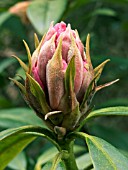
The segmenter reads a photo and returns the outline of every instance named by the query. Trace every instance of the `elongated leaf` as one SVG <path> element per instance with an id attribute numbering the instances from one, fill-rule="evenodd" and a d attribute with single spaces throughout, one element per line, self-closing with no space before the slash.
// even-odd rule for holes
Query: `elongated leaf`
<path id="1" fill-rule="evenodd" d="M 102 108 L 106 107 L 119 106 L 128 106 L 128 99 L 126 98 L 120 97 L 116 98 L 118 97 L 114 98 L 114 97 L 110 99 L 109 100 L 99 104 L 99 107 Z"/>
<path id="2" fill-rule="evenodd" d="M 99 15 L 112 16 L 116 16 L 117 14 L 115 11 L 109 8 L 103 8 L 99 9 L 97 9 L 91 14 L 95 16 L 95 15 Z"/>
<path id="3" fill-rule="evenodd" d="M 27 160 L 25 156 L 25 154 L 26 153 L 22 152 L 20 153 L 9 163 L 8 167 L 9 167 L 14 170 L 18 170 L 16 169 L 21 170 L 26 170 L 27 168 Z"/>
<path id="4" fill-rule="evenodd" d="M 5 128 L 11 128 L 23 126 L 28 125 L 38 125 L 36 126 L 46 127 L 42 121 L 42 120 L 38 118 L 32 110 L 27 108 L 12 108 L 8 109 L 1 109 L 0 112 L 0 127 Z M 29 120 L 28 118 L 29 116 Z"/>
<path id="5" fill-rule="evenodd" d="M 16 60 L 12 58 L 8 58 L 3 60 L 2 59 L 0 66 L 0 74 L 7 68 L 12 64 L 16 62 Z"/>
<path id="6" fill-rule="evenodd" d="M 50 170 L 50 169 L 52 166 L 52 162 L 48 162 L 44 165 L 46 166 L 43 166 L 42 170 Z M 66 169 L 63 162 L 60 162 L 57 167 L 56 170 L 66 170 Z"/>
<path id="7" fill-rule="evenodd" d="M 35 166 L 34 170 L 41 170 L 42 165 L 46 164 L 48 162 L 52 159 L 53 159 L 53 158 L 58 152 L 58 150 L 54 147 L 48 149 L 40 155 L 37 160 L 37 162 Z M 75 145 L 74 148 L 74 152 L 75 154 L 79 154 L 79 153 L 83 152 L 84 148 L 84 147 L 79 145 Z M 78 160 L 78 164 L 80 162 L 81 163 L 79 159 Z"/>
<path id="8" fill-rule="evenodd" d="M 36 0 L 38 1 L 33 1 L 29 6 L 27 10 L 27 15 L 32 24 L 38 32 L 42 35 L 44 34 L 44 32 L 48 29 L 51 22 L 52 21 L 56 22 L 59 21 L 59 20 L 65 9 L 66 8 L 67 0 L 56 0 L 52 1 L 42 0 L 44 1 Z"/>
<path id="9" fill-rule="evenodd" d="M 35 137 L 31 135 L 32 136 L 28 135 L 30 136 L 23 134 L 25 135 L 21 134 L 23 135 L 18 136 L 20 135 L 18 135 L 12 136 L 14 135 L 10 136 L 12 137 L 8 136 L 7 139 L 0 140 L 0 160 L 1 164 L 0 166 L 1 170 L 5 168 L 10 161 L 20 152 L 31 142 L 35 139 Z"/>
<path id="10" fill-rule="evenodd" d="M 13 14 L 8 11 L 7 10 L 5 6 L 6 11 L 2 13 L 0 13 L 0 28 L 3 29 L 5 28 L 10 31 L 14 34 L 15 34 L 15 37 L 21 37 L 19 38 L 24 39 L 26 36 L 25 30 L 23 24 L 18 16 L 17 16 Z M 16 26 L 18 27 L 15 27 Z"/>
<path id="11" fill-rule="evenodd" d="M 80 156 L 77 158 L 76 157 L 76 161 L 78 168 L 82 170 L 83 169 L 85 169 L 92 166 L 92 163 L 89 153 L 85 153 L 87 154 L 84 154 Z"/>
<path id="12" fill-rule="evenodd" d="M 3 12 L 5 13 L 1 13 L 0 16 L 0 28 L 4 23 L 5 22 L 10 18 L 12 14 L 8 12 Z"/>
<path id="13" fill-rule="evenodd" d="M 91 118 L 101 116 L 128 116 L 128 107 L 118 106 L 116 107 L 110 107 L 96 110 L 92 112 L 87 116 L 86 121 L 87 121 Z"/>
<path id="14" fill-rule="evenodd" d="M 41 166 L 52 159 L 58 152 L 59 151 L 55 148 L 51 148 L 49 149 L 44 153 L 41 155 L 40 156 L 37 161 L 36 165 L 35 166 L 35 170 L 41 170 Z"/>
<path id="15" fill-rule="evenodd" d="M 128 132 L 124 132 L 123 130 L 119 129 L 117 131 L 117 127 L 115 128 L 111 127 L 107 127 L 96 124 L 90 127 L 90 133 L 93 134 L 94 134 L 99 137 L 106 140 L 110 143 L 115 146 L 119 149 L 123 151 L 127 151 L 128 153 Z"/>
<path id="16" fill-rule="evenodd" d="M 6 98 L 1 95 L 0 96 L 0 109 L 7 108 L 5 109 L 12 107 L 13 105 L 11 100 L 10 102 L 10 100 Z"/>
<path id="17" fill-rule="evenodd" d="M 10 161 L 19 153 L 31 142 L 35 139 L 36 139 L 36 137 L 40 136 L 44 137 L 48 139 L 54 144 L 58 147 L 59 147 L 55 141 L 54 136 L 49 130 L 43 128 L 32 126 L 26 126 L 22 127 L 13 129 L 10 129 L 0 133 L 0 160 L 1 164 L 0 166 L 1 170 L 5 168 Z"/>
<path id="18" fill-rule="evenodd" d="M 100 138 L 93 136 L 91 136 L 82 132 L 78 132 L 73 135 L 81 138 L 85 140 L 86 140 L 89 150 L 90 156 L 92 160 L 93 164 L 95 170 L 104 170 L 102 169 L 109 170 L 127 170 L 128 168 L 128 158 L 126 157 L 122 154 L 113 146 L 104 140 Z"/>
<path id="19" fill-rule="evenodd" d="M 52 168 L 51 166 L 50 170 L 56 170 L 57 167 L 61 159 L 62 155 L 62 153 L 58 152 L 60 153 L 57 153 L 53 160 L 52 164 Z"/>
<path id="20" fill-rule="evenodd" d="M 90 136 L 86 138 L 87 144 L 89 148 L 90 155 L 93 161 L 94 169 L 97 170 L 103 170 L 103 167 L 106 170 L 127 170 L 128 168 L 128 158 L 127 158 L 123 155 L 114 147 L 110 144 L 104 140 L 100 138 L 92 136 Z"/>

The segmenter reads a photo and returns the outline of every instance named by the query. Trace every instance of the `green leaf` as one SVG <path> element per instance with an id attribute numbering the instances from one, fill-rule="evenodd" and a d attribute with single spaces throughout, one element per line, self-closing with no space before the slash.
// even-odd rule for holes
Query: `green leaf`
<path id="1" fill-rule="evenodd" d="M 26 74 L 29 80 L 31 93 L 34 95 L 40 104 L 42 108 L 43 113 L 46 114 L 50 111 L 50 109 L 46 101 L 44 92 L 43 91 L 39 84 L 36 82 L 38 81 L 36 81 L 28 74 Z"/>
<path id="2" fill-rule="evenodd" d="M 116 16 L 117 14 L 113 9 L 107 8 L 102 8 L 100 9 L 96 9 L 96 10 L 92 12 L 92 16 L 99 15 L 112 16 Z"/>
<path id="3" fill-rule="evenodd" d="M 83 152 L 85 148 L 84 146 L 78 145 L 74 145 L 73 150 L 75 154 L 78 154 L 83 153 Z"/>
<path id="4" fill-rule="evenodd" d="M 85 140 L 86 140 L 88 148 L 89 148 L 90 157 L 91 157 L 93 164 L 95 170 L 104 170 L 102 169 L 109 170 L 127 170 L 128 168 L 128 158 L 126 157 L 122 154 L 113 146 L 104 140 L 100 138 L 86 134 L 82 132 L 78 132 L 74 134 L 74 137 L 79 137 Z"/>
<path id="5" fill-rule="evenodd" d="M 7 108 L 5 109 L 12 107 L 13 106 L 12 101 L 11 101 L 7 98 L 6 98 L 1 95 L 0 98 L 0 109 Z"/>
<path id="6" fill-rule="evenodd" d="M 56 170 L 57 167 L 61 159 L 63 153 L 60 152 L 56 154 L 54 158 L 52 164 L 52 168 L 51 166 L 50 170 Z"/>
<path id="7" fill-rule="evenodd" d="M 8 0 L 3 0 L 5 1 L 0 1 L 0 6 L 1 8 L 5 8 L 7 11 L 7 7 L 8 8 L 12 6 L 16 3 L 17 3 L 18 0 L 10 0 L 12 1 Z"/>
<path id="8" fill-rule="evenodd" d="M 1 163 L 0 168 L 3 169 L 4 169 L 11 160 L 19 153 L 31 142 L 39 136 L 44 137 L 51 141 L 52 143 L 58 147 L 59 147 L 57 143 L 55 142 L 55 138 L 53 134 L 53 133 L 46 129 L 40 127 L 30 126 L 25 126 L 23 127 L 12 129 L 7 130 L 0 133 L 0 161 Z"/>
<path id="9" fill-rule="evenodd" d="M 42 169 L 35 169 L 38 170 L 50 170 L 51 166 L 52 166 L 52 162 L 47 162 L 43 167 Z"/>
<path id="10" fill-rule="evenodd" d="M 128 99 L 126 98 L 120 97 L 116 98 L 118 97 L 114 98 L 114 97 L 102 103 L 100 103 L 98 107 L 101 108 L 107 107 L 118 106 L 128 106 Z"/>
<path id="11" fill-rule="evenodd" d="M 7 68 L 11 65 L 16 62 L 16 60 L 12 58 L 7 58 L 9 59 L 5 59 L 1 61 L 0 68 L 0 74 Z"/>
<path id="12" fill-rule="evenodd" d="M 94 125 L 90 127 L 89 128 L 91 134 L 95 134 L 96 136 L 108 141 L 110 143 L 119 149 L 123 151 L 128 151 L 128 132 L 124 132 L 123 130 L 111 127 L 107 127 L 97 124 Z"/>
<path id="13" fill-rule="evenodd" d="M 8 167 L 9 167 L 14 170 L 18 170 L 16 169 L 21 170 L 26 170 L 27 168 L 27 162 L 24 152 L 22 152 L 18 154 L 8 165 Z"/>
<path id="14" fill-rule="evenodd" d="M 85 121 L 87 121 L 92 118 L 102 116 L 128 116 L 128 107 L 118 106 L 116 107 L 111 107 L 100 109 L 93 111 L 86 117 Z"/>
<path id="15" fill-rule="evenodd" d="M 41 170 L 41 166 L 45 164 L 50 161 L 50 160 L 54 158 L 54 157 L 58 152 L 57 148 L 53 147 L 52 147 L 48 149 L 44 152 L 38 157 L 37 162 L 35 166 L 34 170 Z M 79 145 L 75 145 L 74 148 L 74 153 L 77 154 L 78 154 L 83 151 L 84 147 Z M 78 161 L 79 163 L 79 160 Z"/>
<path id="16" fill-rule="evenodd" d="M 26 36 L 25 30 L 23 25 L 20 19 L 21 18 L 17 16 L 10 13 L 11 12 L 5 11 L 7 12 L 2 12 L 4 13 L 0 14 L 0 29 L 4 29 L 5 28 L 10 31 L 14 34 L 14 37 L 19 37 L 17 38 L 21 37 L 19 38 L 24 39 Z M 16 25 L 17 27 L 14 26 Z"/>
<path id="17" fill-rule="evenodd" d="M 103 0 L 103 2 L 106 2 L 112 4 L 116 4 L 123 5 L 127 5 L 128 1 L 126 0 Z"/>
<path id="18" fill-rule="evenodd" d="M 58 150 L 54 147 L 47 150 L 47 151 L 43 153 L 38 157 L 37 162 L 35 166 L 35 170 L 41 170 L 41 166 L 51 160 L 58 152 Z"/>
<path id="19" fill-rule="evenodd" d="M 127 158 L 123 155 L 114 147 L 110 144 L 104 140 L 100 138 L 92 136 L 87 136 L 86 139 L 89 150 L 90 155 L 92 159 L 94 167 L 94 169 L 101 170 L 105 169 L 106 170 L 127 170 L 128 168 L 128 158 Z"/>
<path id="20" fill-rule="evenodd" d="M 26 125 L 37 125 L 42 127 L 46 127 L 42 121 L 42 120 L 38 118 L 32 110 L 27 108 L 12 108 L 8 109 L 1 109 L 0 112 L 0 127 L 5 128 L 11 128 L 18 127 Z M 29 116 L 29 120 L 28 118 Z"/>
<path id="21" fill-rule="evenodd" d="M 5 22 L 10 18 L 12 14 L 8 12 L 3 12 L 5 13 L 1 13 L 0 16 L 0 28 L 4 23 Z"/>
<path id="22" fill-rule="evenodd" d="M 14 134 L 16 135 L 11 135 L 1 140 L 0 141 L 0 160 L 1 164 L 0 166 L 1 170 L 5 168 L 10 161 L 20 152 L 31 142 L 37 137 L 34 137 L 34 135 L 27 135 L 23 134 L 19 135 Z"/>
<path id="23" fill-rule="evenodd" d="M 52 1 L 42 0 L 44 1 L 36 0 L 38 1 L 33 1 L 29 6 L 27 10 L 27 15 L 32 24 L 38 32 L 42 35 L 43 35 L 45 31 L 49 28 L 51 21 L 58 22 L 62 15 L 65 10 L 67 2 L 67 0 L 56 0 Z"/>
<path id="24" fill-rule="evenodd" d="M 46 166 L 43 166 L 42 170 L 50 170 L 50 169 L 52 166 L 52 162 L 48 162 L 44 165 Z M 57 167 L 56 170 L 66 170 L 63 162 L 60 162 Z M 39 170 L 41 170 L 40 168 Z"/>
<path id="25" fill-rule="evenodd" d="M 92 163 L 89 153 L 85 153 L 87 154 L 84 154 L 80 156 L 77 158 L 76 157 L 76 162 L 79 170 L 80 168 L 82 170 L 87 168 L 93 165 L 92 164 Z"/>

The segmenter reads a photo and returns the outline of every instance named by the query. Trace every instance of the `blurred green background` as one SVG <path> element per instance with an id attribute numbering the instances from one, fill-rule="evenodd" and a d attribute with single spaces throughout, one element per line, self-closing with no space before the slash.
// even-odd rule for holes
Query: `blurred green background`
<path id="1" fill-rule="evenodd" d="M 95 105 L 95 109 L 112 106 L 128 106 L 128 0 L 37 0 L 29 1 L 7 0 L 0 0 L 0 130 L 12 127 L 16 127 L 28 124 L 32 124 L 44 126 L 42 122 L 34 115 L 32 110 L 30 110 L 24 101 L 19 91 L 9 79 L 9 77 L 15 77 L 17 72 L 23 75 L 23 73 L 17 61 L 10 56 L 14 54 L 18 56 L 27 63 L 27 55 L 23 43 L 23 39 L 28 43 L 32 53 L 34 49 L 34 45 L 33 34 L 36 32 L 41 40 L 41 36 L 46 32 L 52 20 L 55 22 L 63 21 L 72 25 L 72 29 L 77 29 L 84 44 L 88 33 L 91 33 L 91 55 L 93 66 L 96 66 L 106 59 L 112 59 L 105 68 L 98 84 L 102 84 L 119 78 L 121 80 L 113 85 L 97 93 L 93 101 L 93 105 Z M 128 119 L 121 117 L 106 117 L 102 117 L 92 121 L 83 128 L 83 131 L 87 131 L 92 134 L 100 136 L 113 144 L 124 152 L 128 151 Z M 45 145 L 45 149 L 51 145 L 43 140 L 39 139 L 33 144 L 36 149 L 32 152 L 29 145 L 26 153 L 31 157 L 25 165 L 30 169 L 33 167 L 36 156 L 44 150 L 39 148 Z M 22 2 L 16 6 L 15 5 L 20 2 Z M 13 169 L 15 169 L 12 164 Z"/>

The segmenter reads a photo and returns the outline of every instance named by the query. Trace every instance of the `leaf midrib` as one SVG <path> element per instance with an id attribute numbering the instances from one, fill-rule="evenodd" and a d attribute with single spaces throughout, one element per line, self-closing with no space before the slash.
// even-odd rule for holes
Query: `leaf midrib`
<path id="1" fill-rule="evenodd" d="M 89 138 L 90 138 L 90 139 L 93 143 L 96 147 L 97 145 L 97 147 L 105 156 L 115 170 L 117 170 L 117 168 L 116 168 L 114 163 L 111 159 L 111 158 L 108 153 L 103 150 L 101 145 L 99 143 L 98 144 L 96 140 L 91 138 L 92 137 L 87 137 Z"/>

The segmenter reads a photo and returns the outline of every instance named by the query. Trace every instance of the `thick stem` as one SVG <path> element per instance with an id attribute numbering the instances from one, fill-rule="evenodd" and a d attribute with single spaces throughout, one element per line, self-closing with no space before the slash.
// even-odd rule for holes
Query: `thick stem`
<path id="1" fill-rule="evenodd" d="M 64 142 L 60 143 L 59 144 L 61 148 L 61 150 L 65 151 L 68 153 L 66 155 L 62 157 L 62 159 L 65 165 L 66 169 L 67 170 L 78 170 L 76 163 L 74 154 L 73 149 L 73 147 L 74 141 L 66 142 L 68 141 L 62 141 Z"/>

